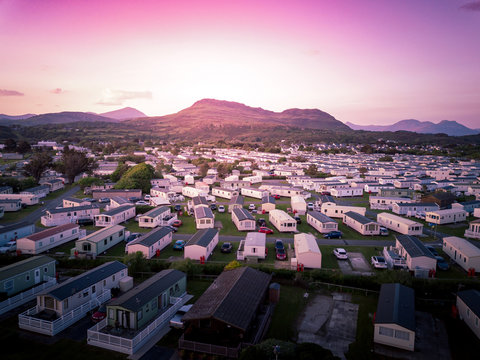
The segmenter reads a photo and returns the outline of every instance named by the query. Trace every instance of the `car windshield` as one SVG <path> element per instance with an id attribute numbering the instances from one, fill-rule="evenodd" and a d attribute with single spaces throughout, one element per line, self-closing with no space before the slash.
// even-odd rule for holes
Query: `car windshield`
<path id="1" fill-rule="evenodd" d="M 346 254 L 346 251 L 342 249 L 340 249 L 336 251 L 338 252 L 338 253 L 342 255 Z"/>
<path id="2" fill-rule="evenodd" d="M 277 249 L 277 252 L 280 254 L 284 254 L 285 252 L 286 251 L 282 248 L 278 248 L 280 249 Z"/>
<path id="3" fill-rule="evenodd" d="M 377 261 L 380 262 L 385 262 L 385 259 L 382 257 L 376 257 Z"/>

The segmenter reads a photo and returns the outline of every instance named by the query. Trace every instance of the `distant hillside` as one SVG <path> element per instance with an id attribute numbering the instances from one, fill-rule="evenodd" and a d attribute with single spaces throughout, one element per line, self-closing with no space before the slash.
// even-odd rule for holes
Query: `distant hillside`
<path id="1" fill-rule="evenodd" d="M 222 128 L 230 128 L 229 133 L 231 133 L 233 128 L 240 127 L 253 127 L 252 130 L 257 132 L 262 135 L 261 128 L 280 127 L 289 127 L 304 128 L 324 130 L 340 130 L 349 131 L 350 129 L 344 124 L 336 119 L 328 113 L 315 109 L 291 109 L 280 112 L 276 112 L 265 110 L 261 108 L 253 108 L 240 103 L 210 99 L 204 99 L 195 103 L 191 106 L 174 114 L 158 117 L 153 117 L 135 120 L 131 123 L 137 126 L 147 126 L 164 130 L 171 128 L 175 133 L 193 130 L 197 133 L 208 128 L 210 133 L 212 128 L 217 129 L 214 131 L 222 131 Z"/>
<path id="2" fill-rule="evenodd" d="M 21 120 L 29 118 L 36 115 L 37 114 L 30 114 L 16 115 L 12 115 L 0 114 L 0 120 Z"/>
<path id="3" fill-rule="evenodd" d="M 61 112 L 59 113 L 50 113 L 39 115 L 33 116 L 23 120 L 0 120 L 0 125 L 12 125 L 33 126 L 45 124 L 59 124 L 75 122 L 117 122 L 118 120 L 105 117 L 99 115 L 81 112 Z"/>
<path id="4" fill-rule="evenodd" d="M 347 122 L 346 124 L 353 130 L 380 131 L 407 131 L 428 134 L 433 134 L 444 133 L 451 136 L 457 136 L 474 135 L 479 133 L 479 131 L 467 127 L 454 121 L 444 120 L 437 124 L 427 121 L 422 122 L 414 119 L 409 119 L 400 121 L 391 125 L 359 125 Z"/>
<path id="5" fill-rule="evenodd" d="M 124 108 L 99 114 L 99 115 L 113 119 L 122 120 L 132 119 L 144 117 L 147 117 L 144 113 L 134 108 L 128 107 Z"/>

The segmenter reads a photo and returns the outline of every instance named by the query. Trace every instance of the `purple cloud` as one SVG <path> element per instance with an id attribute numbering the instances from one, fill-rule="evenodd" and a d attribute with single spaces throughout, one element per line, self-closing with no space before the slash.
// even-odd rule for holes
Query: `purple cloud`
<path id="1" fill-rule="evenodd" d="M 480 13 L 480 1 L 473 1 L 475 2 L 470 2 L 465 4 L 461 6 L 460 5 L 460 9 L 470 11 L 479 11 Z"/>
<path id="2" fill-rule="evenodd" d="M 0 89 L 0 96 L 24 96 L 24 93 L 23 93 L 13 90 Z"/>
<path id="3" fill-rule="evenodd" d="M 152 99 L 152 92 L 148 91 L 130 91 L 120 90 L 104 89 L 101 100 L 96 104 L 105 105 L 122 105 L 125 101 L 133 99 Z"/>
<path id="4" fill-rule="evenodd" d="M 65 91 L 60 88 L 56 88 L 52 90 L 51 89 L 50 93 L 55 94 L 60 94 L 64 92 Z"/>

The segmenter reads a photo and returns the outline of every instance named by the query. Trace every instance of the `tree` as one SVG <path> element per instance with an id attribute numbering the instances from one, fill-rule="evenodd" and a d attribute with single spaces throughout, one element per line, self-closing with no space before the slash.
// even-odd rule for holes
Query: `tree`
<path id="1" fill-rule="evenodd" d="M 47 152 L 41 152 L 33 155 L 29 163 L 24 166 L 24 174 L 28 176 L 32 176 L 35 180 L 38 183 L 44 171 L 51 167 L 53 159 Z"/>
<path id="2" fill-rule="evenodd" d="M 57 164 L 57 168 L 67 177 L 68 183 L 73 183 L 76 176 L 84 172 L 88 173 L 95 169 L 97 165 L 93 158 L 88 158 L 85 153 L 66 146 L 63 151 L 60 163 Z"/>
<path id="3" fill-rule="evenodd" d="M 86 187 L 89 187 L 93 185 L 103 185 L 104 183 L 105 182 L 101 179 L 92 177 L 85 177 L 87 178 L 83 178 L 78 181 L 78 184 L 83 191 Z"/>
<path id="4" fill-rule="evenodd" d="M 206 176 L 209 169 L 209 167 L 208 163 L 203 163 L 199 165 L 199 174 L 201 177 L 205 177 Z"/>
<path id="5" fill-rule="evenodd" d="M 231 262 L 226 265 L 224 269 L 225 271 L 232 270 L 234 269 L 243 266 L 236 260 L 232 260 Z"/>
<path id="6" fill-rule="evenodd" d="M 114 182 L 115 182 L 119 181 L 122 176 L 129 170 L 129 166 L 123 163 L 122 163 L 118 165 L 116 170 L 110 175 L 111 180 Z"/>
<path id="7" fill-rule="evenodd" d="M 155 177 L 155 171 L 153 167 L 145 163 L 141 163 L 127 170 L 115 186 L 116 189 L 141 189 L 145 193 L 149 193 L 151 187 L 150 180 Z"/>
<path id="8" fill-rule="evenodd" d="M 5 142 L 5 150 L 10 151 L 15 151 L 17 146 L 17 144 L 15 140 L 11 138 L 8 138 Z"/>
<path id="9" fill-rule="evenodd" d="M 30 151 L 31 149 L 31 147 L 29 143 L 25 141 L 22 141 L 18 143 L 17 147 L 17 151 L 22 154 L 24 154 Z"/>
<path id="10" fill-rule="evenodd" d="M 379 158 L 378 161 L 383 162 L 393 162 L 393 158 L 391 156 L 387 155 L 384 156 Z"/>

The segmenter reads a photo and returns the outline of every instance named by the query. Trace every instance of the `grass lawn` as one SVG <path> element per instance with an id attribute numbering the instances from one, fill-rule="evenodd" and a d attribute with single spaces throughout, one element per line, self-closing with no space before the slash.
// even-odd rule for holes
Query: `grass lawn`
<path id="1" fill-rule="evenodd" d="M 62 189 L 48 194 L 43 200 L 44 201 L 48 201 L 59 197 L 68 191 L 76 185 L 68 184 L 70 185 L 64 185 L 66 186 Z"/>
<path id="2" fill-rule="evenodd" d="M 120 225 L 125 226 L 126 229 L 132 233 L 146 233 L 154 229 L 149 228 L 141 228 L 139 227 L 139 223 L 135 221 L 132 219 L 131 219 L 127 222 L 129 223 L 123 223 Z"/>
<path id="3" fill-rule="evenodd" d="M 377 296 L 370 296 L 354 295 L 352 296 L 352 301 L 357 304 L 359 304 L 359 309 L 357 322 L 356 341 L 349 346 L 349 350 L 346 355 L 347 359 L 368 359 L 373 358 L 373 354 L 371 351 L 373 344 L 373 315 L 376 311 L 377 303 Z"/>
<path id="4" fill-rule="evenodd" d="M 236 253 L 238 249 L 239 243 L 240 242 L 232 242 L 232 247 L 233 245 L 232 252 L 230 253 L 222 253 L 220 250 L 224 242 L 219 242 L 219 243 L 214 250 L 213 254 L 209 259 L 209 261 L 213 261 L 224 262 L 228 263 L 233 260 L 236 260 Z"/>
<path id="5" fill-rule="evenodd" d="M 68 256 L 70 256 L 70 251 L 74 246 L 75 248 L 75 240 L 73 240 L 58 246 L 50 250 L 50 252 L 54 253 L 58 252 L 62 252 L 66 254 Z"/>
<path id="6" fill-rule="evenodd" d="M 126 245 L 125 241 L 122 241 L 119 243 L 107 250 L 105 255 L 108 256 L 113 256 L 124 257 L 125 255 L 125 245 Z"/>
<path id="7" fill-rule="evenodd" d="M 363 246 L 347 246 L 339 244 L 339 246 L 329 245 L 320 245 L 319 247 L 322 253 L 322 268 L 335 269 L 339 269 L 338 261 L 337 260 L 333 253 L 333 250 L 338 247 L 344 248 L 348 252 L 357 252 L 362 253 L 367 263 L 370 263 L 371 256 L 377 255 L 381 255 L 382 249 L 381 247 Z"/>
<path id="8" fill-rule="evenodd" d="M 301 288 L 297 287 L 282 285 L 280 289 L 280 298 L 279 302 L 276 306 L 272 317 L 269 329 L 265 338 L 272 338 L 287 341 L 296 340 L 297 334 L 297 324 L 298 318 L 308 301 L 303 297 L 305 290 Z"/>
<path id="9" fill-rule="evenodd" d="M 25 216 L 42 207 L 41 203 L 36 205 L 28 206 L 24 209 L 14 212 L 5 212 L 3 218 L 0 219 L 0 224 L 5 223 L 12 223 L 21 221 Z"/>

